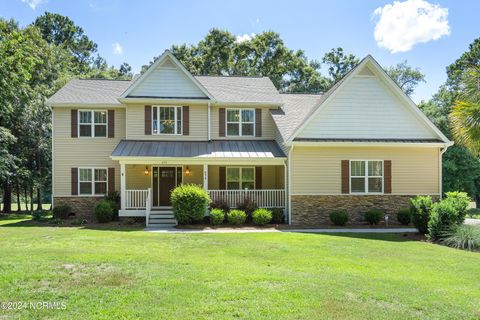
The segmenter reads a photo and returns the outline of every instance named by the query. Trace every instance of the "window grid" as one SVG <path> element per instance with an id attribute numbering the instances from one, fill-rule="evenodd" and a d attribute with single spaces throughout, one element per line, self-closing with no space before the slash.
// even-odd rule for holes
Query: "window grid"
<path id="1" fill-rule="evenodd" d="M 350 193 L 363 194 L 383 194 L 384 190 L 384 167 L 383 160 L 350 160 Z M 358 181 L 358 180 L 363 179 L 363 191 L 354 191 L 352 187 L 354 179 Z M 369 191 L 374 188 L 374 184 L 370 185 L 370 183 L 375 181 L 379 182 L 379 191 Z M 375 163 L 381 165 L 375 169 L 374 165 Z"/>
<path id="2" fill-rule="evenodd" d="M 79 168 L 78 173 L 78 185 L 79 195 L 88 195 L 101 196 L 107 194 L 108 182 L 108 172 L 107 168 Z"/>
<path id="3" fill-rule="evenodd" d="M 230 108 L 226 110 L 226 136 L 255 136 L 255 109 L 250 109 L 240 108 L 236 109 Z M 238 132 L 238 134 L 233 133 L 229 133 L 229 128 L 234 128 L 234 125 L 236 125 Z M 233 114 L 235 119 L 229 119 L 231 114 Z M 248 129 L 251 133 L 245 133 Z"/>
<path id="4" fill-rule="evenodd" d="M 255 187 L 255 167 L 226 167 L 226 186 L 228 190 L 233 190 L 254 189 Z M 232 178 L 228 173 L 237 171 L 236 177 Z M 239 187 L 229 187 L 229 185 L 237 183 Z M 247 176 L 246 172 L 250 172 L 250 177 Z"/>
<path id="5" fill-rule="evenodd" d="M 78 125 L 78 137 L 107 137 L 108 114 L 106 110 L 78 110 L 78 117 L 79 120 Z"/>
<path id="6" fill-rule="evenodd" d="M 152 106 L 152 134 L 159 135 L 182 135 L 182 106 Z M 167 132 L 166 133 L 167 129 L 172 129 L 171 132 Z"/>

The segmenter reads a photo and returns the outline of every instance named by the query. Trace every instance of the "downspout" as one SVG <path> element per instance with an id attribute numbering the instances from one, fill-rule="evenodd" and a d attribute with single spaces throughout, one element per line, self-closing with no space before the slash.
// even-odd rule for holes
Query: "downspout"
<path id="1" fill-rule="evenodd" d="M 287 222 L 290 226 L 291 222 L 291 194 L 292 186 L 291 182 L 292 180 L 291 175 L 292 169 L 292 151 L 294 147 L 293 145 L 289 148 L 288 155 L 288 205 Z"/>
<path id="2" fill-rule="evenodd" d="M 207 113 L 208 113 L 207 118 L 207 136 L 209 142 L 211 139 L 211 104 L 212 103 L 208 102 L 208 106 Z"/>

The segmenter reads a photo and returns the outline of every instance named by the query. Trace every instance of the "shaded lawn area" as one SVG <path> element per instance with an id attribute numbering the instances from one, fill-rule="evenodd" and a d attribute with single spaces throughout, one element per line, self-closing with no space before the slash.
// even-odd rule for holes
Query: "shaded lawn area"
<path id="1" fill-rule="evenodd" d="M 0 311 L 3 315 L 25 318 L 81 319 L 100 318 L 258 318 L 411 319 L 480 319 L 480 254 L 463 251 L 419 241 L 410 241 L 400 235 L 356 234 L 329 235 L 284 233 L 230 234 L 164 234 L 148 233 L 138 229 L 104 230 L 77 227 L 61 228 L 50 226 L 21 226 L 16 219 L 3 218 L 0 222 L 0 301 L 66 301 L 66 310 L 42 310 Z"/>

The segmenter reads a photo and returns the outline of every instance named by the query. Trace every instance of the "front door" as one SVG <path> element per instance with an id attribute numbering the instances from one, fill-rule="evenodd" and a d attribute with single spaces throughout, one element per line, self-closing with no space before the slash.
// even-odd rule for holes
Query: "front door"
<path id="1" fill-rule="evenodd" d="M 170 196 L 171 192 L 177 185 L 181 183 L 182 167 L 153 167 L 153 206 L 171 206 Z"/>

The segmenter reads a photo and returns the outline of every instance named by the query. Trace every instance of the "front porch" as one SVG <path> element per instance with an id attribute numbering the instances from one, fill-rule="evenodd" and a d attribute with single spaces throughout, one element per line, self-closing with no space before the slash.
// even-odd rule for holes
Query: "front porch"
<path id="1" fill-rule="evenodd" d="M 151 210 L 171 209 L 170 198 L 170 192 L 176 186 L 183 183 L 196 184 L 203 187 L 209 194 L 212 201 L 224 201 L 233 209 L 247 198 L 256 203 L 257 207 L 272 208 L 287 208 L 285 181 L 286 174 L 284 165 L 244 165 L 236 164 L 232 165 L 214 164 L 127 164 L 121 163 L 121 208 L 119 215 L 125 217 L 147 216 Z"/>

